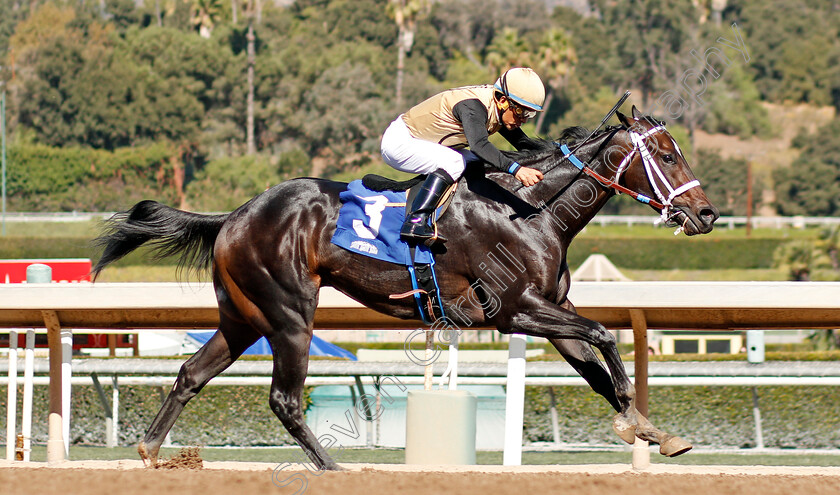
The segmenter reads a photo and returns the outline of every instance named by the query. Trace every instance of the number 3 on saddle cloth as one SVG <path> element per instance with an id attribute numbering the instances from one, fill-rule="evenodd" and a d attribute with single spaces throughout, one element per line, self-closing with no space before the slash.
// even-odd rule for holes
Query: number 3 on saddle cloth
<path id="1" fill-rule="evenodd" d="M 414 296 L 424 323 L 431 325 L 438 318 L 445 318 L 439 298 L 439 291 L 434 269 L 434 258 L 428 247 L 420 245 L 415 248 L 400 240 L 400 230 L 406 215 L 406 201 L 407 191 L 376 191 L 366 188 L 359 179 L 348 184 L 347 190 L 340 193 L 341 206 L 336 230 L 331 240 L 332 243 L 354 253 L 405 266 L 409 272 L 413 290 L 404 294 L 390 296 L 394 298 Z M 440 215 L 440 207 L 436 216 Z"/>

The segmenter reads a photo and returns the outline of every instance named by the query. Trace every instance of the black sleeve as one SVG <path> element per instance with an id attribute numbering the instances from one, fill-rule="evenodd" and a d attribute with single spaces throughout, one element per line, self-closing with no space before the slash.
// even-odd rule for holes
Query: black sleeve
<path id="1" fill-rule="evenodd" d="M 519 151 L 526 150 L 532 150 L 541 149 L 537 141 L 527 136 L 521 128 L 517 128 L 509 131 L 506 127 L 502 126 L 499 131 L 499 134 L 505 138 L 510 143 Z"/>
<path id="2" fill-rule="evenodd" d="M 463 126 L 470 150 L 487 163 L 500 170 L 508 172 L 514 161 L 505 155 L 489 141 L 489 135 L 486 127 L 488 118 L 487 110 L 478 99 L 467 99 L 456 104 L 453 108 L 453 115 L 460 121 Z"/>

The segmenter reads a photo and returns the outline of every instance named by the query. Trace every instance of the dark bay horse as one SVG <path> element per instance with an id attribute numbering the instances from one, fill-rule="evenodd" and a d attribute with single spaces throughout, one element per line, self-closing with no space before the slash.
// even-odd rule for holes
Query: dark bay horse
<path id="1" fill-rule="evenodd" d="M 572 240 L 615 193 L 615 187 L 645 196 L 667 221 L 681 226 L 687 236 L 710 232 L 719 214 L 699 186 L 672 136 L 657 122 L 634 111 L 632 119 L 618 113 L 621 126 L 607 128 L 580 145 L 575 156 L 592 168 L 585 174 L 551 142 L 543 142 L 539 149 L 515 154 L 519 163 L 544 171 L 544 181 L 525 189 L 510 174 L 474 172 L 465 174 L 446 215 L 437 224 L 449 241 L 435 259 L 443 305 L 452 324 L 461 327 L 493 325 L 504 334 L 517 333 L 547 338 L 571 365 L 615 408 L 614 429 L 629 444 L 637 437 L 660 445 L 662 455 L 676 456 L 690 449 L 691 445 L 654 427 L 635 407 L 635 392 L 620 358 L 613 336 L 600 324 L 577 315 L 567 296 L 571 280 L 565 256 Z M 319 287 L 331 286 L 376 311 L 406 319 L 420 319 L 413 298 L 391 300 L 390 295 L 412 290 L 406 268 L 352 253 L 331 244 L 345 183 L 309 178 L 289 180 L 264 192 L 228 215 L 203 215 L 185 212 L 146 200 L 110 220 L 106 232 L 96 240 L 105 248 L 93 274 L 148 241 L 163 255 L 180 254 L 182 266 L 211 267 L 220 316 L 218 332 L 182 366 L 174 386 L 137 449 L 146 464 L 155 465 L 161 444 L 187 402 L 263 335 L 273 348 L 273 376 L 269 400 L 271 409 L 309 457 L 320 469 L 340 469 L 306 425 L 302 408 L 302 396 Z M 606 370 L 591 347 L 599 348 L 608 365 Z M 580 139 L 585 135 L 571 130 L 565 136 Z"/>

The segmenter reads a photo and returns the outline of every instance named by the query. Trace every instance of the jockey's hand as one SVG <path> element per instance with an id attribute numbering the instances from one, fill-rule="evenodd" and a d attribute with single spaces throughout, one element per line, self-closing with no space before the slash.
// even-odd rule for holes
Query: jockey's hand
<path id="1" fill-rule="evenodd" d="M 536 169 L 522 166 L 516 173 L 514 177 L 527 187 L 533 186 L 543 179 L 543 175 L 542 172 Z"/>

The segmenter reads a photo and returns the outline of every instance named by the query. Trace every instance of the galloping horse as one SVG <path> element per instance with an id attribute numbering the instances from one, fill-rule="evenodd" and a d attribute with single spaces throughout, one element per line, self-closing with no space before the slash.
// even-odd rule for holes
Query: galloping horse
<path id="1" fill-rule="evenodd" d="M 588 383 L 616 409 L 613 427 L 623 441 L 633 443 L 635 436 L 660 445 L 660 453 L 674 457 L 692 448 L 686 441 L 658 430 L 635 409 L 635 392 L 622 363 L 613 337 L 601 324 L 579 316 L 566 296 L 571 283 L 566 254 L 572 240 L 619 189 L 651 204 L 666 220 L 692 235 L 710 232 L 719 214 L 700 187 L 673 138 L 658 121 L 640 115 L 634 106 L 631 119 L 619 112 L 621 126 L 609 127 L 579 144 L 571 157 L 552 142 L 542 142 L 538 150 L 514 153 L 518 163 L 543 170 L 545 180 L 527 189 L 510 175 L 479 170 L 466 173 L 446 215 L 437 224 L 449 242 L 435 257 L 442 304 L 451 323 L 460 327 L 493 325 L 504 334 L 517 333 L 547 338 Z M 106 249 L 94 269 L 94 277 L 109 264 L 149 241 L 160 255 L 180 254 L 180 264 L 200 268 L 212 265 L 212 276 L 219 307 L 220 327 L 210 340 L 181 367 L 177 380 L 137 450 L 147 465 L 155 465 L 161 444 L 187 402 L 263 335 L 273 350 L 273 377 L 268 404 L 287 430 L 320 469 L 340 469 L 306 425 L 301 406 L 319 287 L 331 286 L 376 311 L 406 319 L 420 319 L 413 299 L 390 299 L 389 295 L 412 290 L 405 267 L 354 254 L 330 243 L 341 205 L 339 195 L 347 184 L 303 177 L 272 187 L 229 214 L 203 215 L 180 211 L 152 201 L 144 201 L 110 219 L 106 232 L 96 240 Z M 569 142 L 586 136 L 580 128 L 572 128 L 563 134 Z M 600 350 L 610 372 L 603 367 L 591 346 Z"/>

